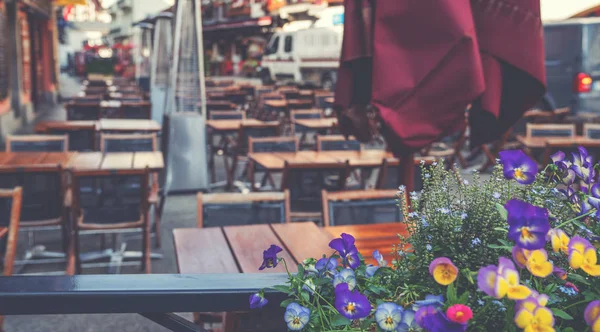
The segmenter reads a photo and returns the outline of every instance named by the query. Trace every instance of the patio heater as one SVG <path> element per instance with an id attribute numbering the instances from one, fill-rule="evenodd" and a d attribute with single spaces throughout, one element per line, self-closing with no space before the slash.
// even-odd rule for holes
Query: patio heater
<path id="1" fill-rule="evenodd" d="M 165 189 L 166 193 L 204 190 L 208 188 L 208 170 L 206 143 L 206 111 L 202 30 L 201 7 L 201 0 L 177 0 L 176 5 L 175 27 L 173 43 L 173 56 L 171 64 L 163 125 L 163 146 L 166 157 L 166 180 Z"/>
<path id="2" fill-rule="evenodd" d="M 150 85 L 152 109 L 152 119 L 162 124 L 169 82 L 170 67 L 172 55 L 172 44 L 173 34 L 172 23 L 173 13 L 164 12 L 157 15 L 155 20 L 153 36 L 151 64 L 150 80 Z"/>
<path id="3" fill-rule="evenodd" d="M 137 25 L 140 30 L 139 39 L 136 55 L 136 77 L 138 84 L 146 94 L 150 91 L 150 82 L 152 43 L 152 34 L 154 25 L 149 23 L 140 23 Z"/>

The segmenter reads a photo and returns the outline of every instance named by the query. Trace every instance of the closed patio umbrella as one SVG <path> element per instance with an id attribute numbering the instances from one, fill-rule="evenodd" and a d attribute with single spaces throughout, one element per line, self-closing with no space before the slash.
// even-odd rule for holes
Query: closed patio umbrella
<path id="1" fill-rule="evenodd" d="M 544 50 L 539 0 L 455 0 L 423 1 L 403 0 L 390 1 L 346 0 L 345 5 L 344 39 L 335 102 L 342 131 L 364 140 L 370 139 L 374 131 L 380 131 L 395 154 L 406 155 L 464 127 L 465 110 L 470 103 L 469 119 L 471 126 L 471 139 L 475 145 L 496 140 L 515 123 L 529 107 L 541 98 L 545 90 Z"/>

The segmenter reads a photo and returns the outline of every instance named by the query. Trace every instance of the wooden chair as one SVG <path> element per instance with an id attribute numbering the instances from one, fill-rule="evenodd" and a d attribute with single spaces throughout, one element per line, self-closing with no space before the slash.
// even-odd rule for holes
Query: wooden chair
<path id="1" fill-rule="evenodd" d="M 576 133 L 576 126 L 573 124 L 534 124 L 528 123 L 526 129 L 526 137 L 575 137 Z"/>
<path id="2" fill-rule="evenodd" d="M 6 137 L 6 152 L 64 152 L 68 151 L 68 139 L 66 135 L 57 136 L 53 135 L 11 135 Z"/>
<path id="3" fill-rule="evenodd" d="M 153 105 L 149 102 L 140 100 L 141 101 L 135 101 L 123 100 L 121 107 L 121 117 L 125 119 L 152 119 L 151 110 Z"/>
<path id="4" fill-rule="evenodd" d="M 295 137 L 248 137 L 248 153 L 277 152 L 284 152 L 293 153 L 298 151 L 299 147 L 299 140 Z M 261 172 L 265 171 L 260 165 L 256 165 L 252 162 L 248 162 L 246 172 L 249 176 L 249 180 L 253 190 L 264 187 L 268 179 L 268 181 L 272 188 L 276 188 L 272 174 L 266 171 L 258 188 L 254 182 L 256 172 Z"/>
<path id="5" fill-rule="evenodd" d="M 332 226 L 382 223 L 399 222 L 404 220 L 401 209 L 398 205 L 397 189 L 395 190 L 362 190 L 352 191 L 330 192 L 322 189 L 323 222 L 324 227 Z"/>
<path id="6" fill-rule="evenodd" d="M 600 124 L 596 124 L 586 123 L 583 127 L 583 136 L 588 139 L 592 139 L 595 140 L 600 139 Z"/>
<path id="7" fill-rule="evenodd" d="M 156 133 L 150 134 L 101 134 L 100 141 L 101 151 L 106 153 L 113 152 L 147 152 L 158 151 Z M 152 227 L 156 238 L 156 245 L 159 249 L 161 245 L 160 226 L 162 214 L 162 207 L 159 191 L 159 181 L 157 172 L 151 175 L 151 190 L 149 198 L 149 203 L 154 209 L 154 222 Z M 137 187 L 139 184 L 132 183 Z"/>
<path id="8" fill-rule="evenodd" d="M 96 101 L 72 101 L 68 102 L 65 106 L 67 114 L 67 121 L 86 120 L 98 120 L 100 116 L 100 100 Z"/>
<path id="9" fill-rule="evenodd" d="M 363 147 L 361 143 L 353 137 L 349 137 L 348 141 L 344 136 L 340 135 L 329 135 L 325 136 L 319 135 L 317 137 L 317 151 L 361 151 Z"/>
<path id="10" fill-rule="evenodd" d="M 308 163 L 298 164 L 290 163 L 286 161 L 283 169 L 281 189 L 290 191 L 292 217 L 307 220 L 321 217 L 322 208 L 320 205 L 322 201 L 320 196 L 323 189 L 330 191 L 340 191 L 345 189 L 346 183 L 350 168 L 349 162 L 341 163 L 318 163 L 312 164 Z M 330 175 L 335 174 L 335 176 Z"/>
<path id="11" fill-rule="evenodd" d="M 245 120 L 246 116 L 245 112 L 233 110 L 231 111 L 212 111 L 210 114 L 209 119 L 212 120 Z"/>
<path id="12" fill-rule="evenodd" d="M 290 223 L 290 201 L 289 190 L 281 192 L 274 192 L 252 193 L 245 194 L 241 193 L 224 193 L 208 194 L 198 193 L 197 198 L 198 207 L 197 208 L 198 227 L 216 227 L 238 225 L 246 225 L 276 223 Z"/>
<path id="13" fill-rule="evenodd" d="M 0 191 L 0 209 L 2 212 L 0 227 L 0 240 L 4 251 L 3 270 L 3 276 L 9 276 L 13 275 L 14 266 L 17 248 L 18 236 L 20 220 L 22 192 L 21 187 L 17 187 L 10 190 L 5 189 Z M 4 316 L 0 316 L 0 331 L 3 327 Z"/>
<path id="14" fill-rule="evenodd" d="M 74 151 L 83 152 L 96 150 L 96 121 L 65 121 L 61 123 L 62 125 L 47 127 L 42 126 L 38 128 L 36 126 L 36 131 L 41 134 L 45 134 L 55 136 L 62 136 L 66 135 L 68 138 L 68 147 L 69 151 Z"/>
<path id="15" fill-rule="evenodd" d="M 292 110 L 290 113 L 290 117 L 292 124 L 295 120 L 302 119 L 317 119 L 324 118 L 323 110 L 317 109 L 308 109 L 306 110 Z M 292 127 L 292 135 L 300 134 L 299 142 L 301 147 L 310 147 L 310 145 L 305 143 L 308 135 L 312 131 L 304 127 L 294 124 L 293 123 Z"/>
<path id="16" fill-rule="evenodd" d="M 115 172 L 111 170 L 72 171 L 71 176 L 73 184 L 73 237 L 74 249 L 70 254 L 69 260 L 74 262 L 76 274 L 82 273 L 82 268 L 80 246 L 80 236 L 82 232 L 87 231 L 101 232 L 106 234 L 120 232 L 125 230 L 138 229 L 142 234 L 142 245 L 141 266 L 143 271 L 149 274 L 151 270 L 150 251 L 150 229 L 148 220 L 149 204 L 148 200 L 149 192 L 149 169 L 131 169 L 131 170 Z M 103 189 L 101 193 L 89 192 L 86 188 L 88 182 L 98 182 Z M 132 186 L 131 183 L 141 183 L 141 186 Z M 137 187 L 137 191 L 131 189 Z"/>

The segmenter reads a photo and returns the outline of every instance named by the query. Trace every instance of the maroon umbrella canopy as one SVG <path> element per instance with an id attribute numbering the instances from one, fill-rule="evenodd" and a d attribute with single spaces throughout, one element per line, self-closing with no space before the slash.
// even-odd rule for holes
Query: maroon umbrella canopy
<path id="1" fill-rule="evenodd" d="M 469 114 L 472 141 L 477 144 L 491 141 L 499 137 L 541 98 L 545 90 L 544 50 L 539 0 L 398 0 L 390 1 L 346 0 L 344 37 L 335 104 L 343 131 L 357 135 L 361 139 L 368 140 L 365 110 L 365 105 L 370 104 L 377 110 L 373 113 L 380 130 L 395 152 L 414 150 L 425 146 L 464 127 L 465 121 L 465 109 L 472 104 Z"/>

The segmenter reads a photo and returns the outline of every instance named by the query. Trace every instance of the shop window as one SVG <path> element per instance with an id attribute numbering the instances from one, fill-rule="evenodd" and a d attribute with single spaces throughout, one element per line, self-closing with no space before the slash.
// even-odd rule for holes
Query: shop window
<path id="1" fill-rule="evenodd" d="M 284 48 L 284 52 L 287 53 L 291 53 L 293 49 L 293 37 L 291 36 L 287 36 L 285 37 Z"/>

